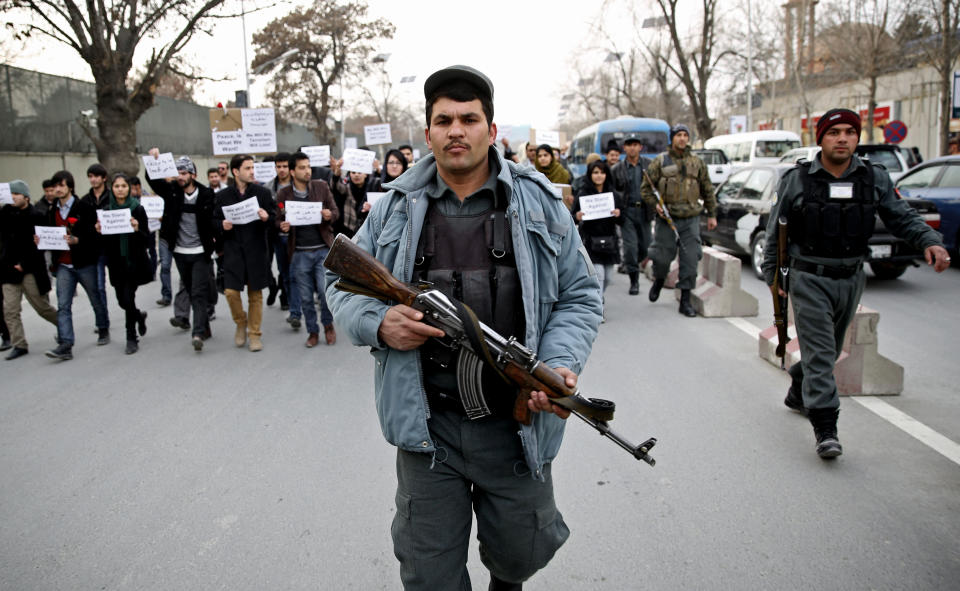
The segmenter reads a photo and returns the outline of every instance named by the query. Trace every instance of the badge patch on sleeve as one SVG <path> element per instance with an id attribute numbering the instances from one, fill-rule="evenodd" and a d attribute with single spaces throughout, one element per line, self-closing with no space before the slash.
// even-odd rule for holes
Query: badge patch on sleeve
<path id="1" fill-rule="evenodd" d="M 830 183 L 830 199 L 853 199 L 853 183 Z"/>

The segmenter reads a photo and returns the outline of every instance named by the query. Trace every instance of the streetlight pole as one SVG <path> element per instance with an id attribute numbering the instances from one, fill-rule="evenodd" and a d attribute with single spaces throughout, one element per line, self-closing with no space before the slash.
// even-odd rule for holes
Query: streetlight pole
<path id="1" fill-rule="evenodd" d="M 752 105 L 753 89 L 752 85 L 753 79 L 752 54 L 752 5 L 751 0 L 747 0 L 747 19 L 748 29 L 747 33 L 748 39 L 747 66 L 748 64 L 747 105 L 747 114 L 746 131 L 751 131 L 753 126 L 752 121 Z"/>
<path id="2" fill-rule="evenodd" d="M 241 17 L 243 41 L 243 52 L 244 70 L 247 107 L 252 107 L 252 103 L 250 93 L 250 85 L 249 62 L 247 55 L 247 36 L 245 24 L 245 10 L 243 0 L 241 0 Z"/>

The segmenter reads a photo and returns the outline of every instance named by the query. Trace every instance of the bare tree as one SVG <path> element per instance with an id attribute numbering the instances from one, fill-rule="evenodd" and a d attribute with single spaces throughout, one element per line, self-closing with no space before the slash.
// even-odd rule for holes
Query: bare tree
<path id="1" fill-rule="evenodd" d="M 135 125 L 140 116 L 153 105 L 156 89 L 161 79 L 168 71 L 177 69 L 177 57 L 194 35 L 203 30 L 204 22 L 224 0 L 104 0 L 80 2 L 76 0 L 0 0 L 0 10 L 9 16 L 18 15 L 27 17 L 27 21 L 11 25 L 20 38 L 38 36 L 71 46 L 90 67 L 96 86 L 97 129 L 84 128 L 96 147 L 99 160 L 109 169 L 135 174 L 140 168 L 135 151 L 137 142 Z M 136 50 L 148 38 L 153 45 L 141 76 L 129 78 Z"/>
<path id="2" fill-rule="evenodd" d="M 299 8 L 269 23 L 252 38 L 256 51 L 253 67 L 264 67 L 265 72 L 274 72 L 268 97 L 276 109 L 280 119 L 287 120 L 296 118 L 310 120 L 319 141 L 335 145 L 336 139 L 330 128 L 331 86 L 342 81 L 346 72 L 362 70 L 373 47 L 371 42 L 376 39 L 392 37 L 396 28 L 384 19 L 367 20 L 368 6 L 362 1 L 319 0 L 308 8 Z M 291 49 L 297 49 L 298 53 L 285 60 L 277 59 Z"/>
<path id="3" fill-rule="evenodd" d="M 951 91 L 955 66 L 960 53 L 960 39 L 958 39 L 958 28 L 960 28 L 960 0 L 924 0 L 915 6 L 922 16 L 924 23 L 934 32 L 933 36 L 918 41 L 927 60 L 937 71 L 939 78 L 940 111 L 939 130 L 941 155 L 948 153 L 949 127 L 952 114 Z"/>

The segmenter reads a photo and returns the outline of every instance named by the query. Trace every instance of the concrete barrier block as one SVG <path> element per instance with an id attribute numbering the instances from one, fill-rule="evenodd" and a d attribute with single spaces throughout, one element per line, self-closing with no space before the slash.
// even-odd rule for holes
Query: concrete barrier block
<path id="1" fill-rule="evenodd" d="M 878 353 L 878 334 L 879 312 L 860 305 L 846 334 L 842 352 L 834 367 L 834 377 L 840 395 L 899 395 L 903 389 L 905 368 Z M 759 356 L 778 367 L 781 361 L 775 355 L 777 339 L 775 326 L 770 326 L 759 333 Z M 801 359 L 799 344 L 794 326 L 791 322 L 788 326 L 788 334 L 791 339 L 787 346 L 786 366 L 789 367 Z"/>
<path id="2" fill-rule="evenodd" d="M 703 256 L 698 266 L 698 274 L 696 286 L 691 293 L 691 303 L 696 311 L 703 317 L 758 316 L 758 299 L 740 288 L 742 263 L 739 258 L 719 251 L 710 247 L 703 247 Z M 680 294 L 678 290 L 675 297 L 679 300 Z"/>
<path id="3" fill-rule="evenodd" d="M 664 283 L 664 288 L 674 289 L 678 280 L 679 267 L 677 259 L 674 259 L 670 265 L 670 269 Z M 644 276 L 650 281 L 654 281 L 653 265 L 653 261 L 648 259 L 646 263 L 643 267 Z"/>

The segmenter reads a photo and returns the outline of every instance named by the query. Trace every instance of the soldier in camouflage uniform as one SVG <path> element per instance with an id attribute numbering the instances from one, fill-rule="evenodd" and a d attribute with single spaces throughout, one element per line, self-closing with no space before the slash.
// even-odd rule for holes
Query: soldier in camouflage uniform
<path id="1" fill-rule="evenodd" d="M 697 316 L 690 302 L 690 291 L 695 285 L 698 261 L 701 257 L 700 222 L 701 212 L 706 208 L 707 228 L 711 230 L 717 226 L 716 213 L 717 205 L 707 167 L 701 159 L 692 153 L 688 145 L 690 138 L 689 129 L 681 123 L 671 128 L 670 135 L 671 145 L 668 151 L 657 156 L 650 165 L 641 188 L 641 195 L 644 202 L 656 207 L 658 215 L 655 228 L 654 239 L 648 253 L 652 261 L 655 279 L 649 294 L 650 301 L 654 303 L 658 299 L 673 258 L 677 255 L 677 247 L 679 241 L 679 274 L 677 286 L 681 289 L 679 312 L 689 317 Z M 655 190 L 660 194 L 677 229 L 676 235 L 666 220 L 663 210 L 657 202 Z"/>
<path id="2" fill-rule="evenodd" d="M 789 261 L 787 280 L 801 353 L 801 362 L 790 367 L 792 383 L 784 403 L 789 409 L 808 415 L 814 430 L 817 454 L 825 460 L 843 454 L 837 434 L 839 400 L 833 370 L 840 353 L 847 328 L 854 317 L 865 283 L 863 263 L 869 253 L 868 245 L 877 213 L 891 233 L 924 252 L 926 260 L 938 273 L 947 268 L 950 260 L 938 233 L 926 224 L 916 211 L 895 196 L 889 175 L 883 167 L 858 158 L 855 153 L 861 130 L 860 114 L 846 109 L 834 109 L 824 114 L 817 123 L 817 142 L 823 149 L 811 162 L 803 161 L 782 176 L 768 223 L 762 268 L 768 285 L 772 285 L 776 271 L 777 229 L 778 217 L 787 219 L 787 246 Z"/>

